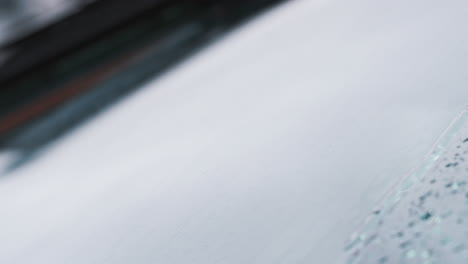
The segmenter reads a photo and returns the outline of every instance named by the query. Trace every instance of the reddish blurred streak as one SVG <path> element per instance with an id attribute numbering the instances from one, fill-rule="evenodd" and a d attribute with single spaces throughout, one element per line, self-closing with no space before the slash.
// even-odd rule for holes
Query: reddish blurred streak
<path id="1" fill-rule="evenodd" d="M 0 121 L 0 135 L 8 132 L 21 126 L 27 122 L 47 112 L 64 103 L 74 97 L 91 89 L 96 85 L 122 70 L 129 65 L 136 59 L 144 54 L 145 50 L 138 52 L 134 52 L 125 56 L 124 57 L 102 67 L 96 71 L 81 77 L 75 80 L 61 88 L 56 92 L 37 100 L 32 103 L 21 108 L 3 117 Z"/>

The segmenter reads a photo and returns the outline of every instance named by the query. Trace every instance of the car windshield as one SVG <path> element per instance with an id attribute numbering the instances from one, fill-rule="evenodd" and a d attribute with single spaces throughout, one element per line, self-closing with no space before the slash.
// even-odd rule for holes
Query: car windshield
<path id="1" fill-rule="evenodd" d="M 92 25 L 71 30 L 68 23 L 55 23 L 42 34 L 17 41 L 22 52 L 13 52 L 0 67 L 0 263 L 145 263 L 180 264 L 234 263 L 391 264 L 462 264 L 468 261 L 467 207 L 468 103 L 468 2 L 459 0 L 247 1 L 171 1 L 140 9 L 126 1 L 108 0 L 103 3 L 120 2 L 130 17 L 120 20 L 114 9 L 102 8 L 93 20 L 77 11 L 78 22 L 93 21 Z M 3 1 L 2 10 L 20 10 L 20 1 Z M 131 3 L 157 3 L 151 0 L 135 0 Z"/>

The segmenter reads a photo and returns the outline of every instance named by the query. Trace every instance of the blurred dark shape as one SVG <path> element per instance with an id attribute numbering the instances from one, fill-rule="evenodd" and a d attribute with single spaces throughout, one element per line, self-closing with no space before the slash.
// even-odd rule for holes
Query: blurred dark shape
<path id="1" fill-rule="evenodd" d="M 155 76 L 231 29 L 249 17 L 281 1 L 278 0 L 242 0 L 238 1 L 218 0 L 201 0 L 195 1 L 173 0 L 100 0 L 91 2 L 81 2 L 80 8 L 68 14 L 51 24 L 23 37 L 6 42 L 0 47 L 0 148 L 18 151 L 20 155 L 9 167 L 14 168 L 35 156 L 47 144 L 86 119 L 140 86 L 148 79 Z M 4 3 L 11 8 L 16 8 L 14 4 Z"/>

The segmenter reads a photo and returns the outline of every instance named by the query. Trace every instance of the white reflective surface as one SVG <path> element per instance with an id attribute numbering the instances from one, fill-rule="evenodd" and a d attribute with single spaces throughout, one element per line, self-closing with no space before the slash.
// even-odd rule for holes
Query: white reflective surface
<path id="1" fill-rule="evenodd" d="M 136 94 L 84 125 L 55 144 L 36 161 L 0 180 L 0 263 L 339 263 L 343 252 L 344 241 L 388 189 L 399 179 L 420 163 L 438 137 L 467 102 L 468 95 L 466 71 L 468 67 L 467 22 L 468 2 L 459 0 L 436 1 L 400 0 L 386 2 L 366 0 L 344 1 L 304 1 L 288 3 L 255 20 L 159 79 L 149 83 Z"/>

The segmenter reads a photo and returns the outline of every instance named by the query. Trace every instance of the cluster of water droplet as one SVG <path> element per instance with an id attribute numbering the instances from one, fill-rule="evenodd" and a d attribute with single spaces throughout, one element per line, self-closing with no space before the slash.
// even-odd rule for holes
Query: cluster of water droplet
<path id="1" fill-rule="evenodd" d="M 468 127 L 450 138 L 449 143 L 444 146 L 444 150 L 431 159 L 430 164 L 423 168 L 423 173 L 412 175 L 403 185 L 399 186 L 390 198 L 373 212 L 362 231 L 356 233 L 346 249 L 349 255 L 348 263 L 365 264 L 408 264 L 412 263 L 423 264 L 449 264 L 468 263 Z"/>

